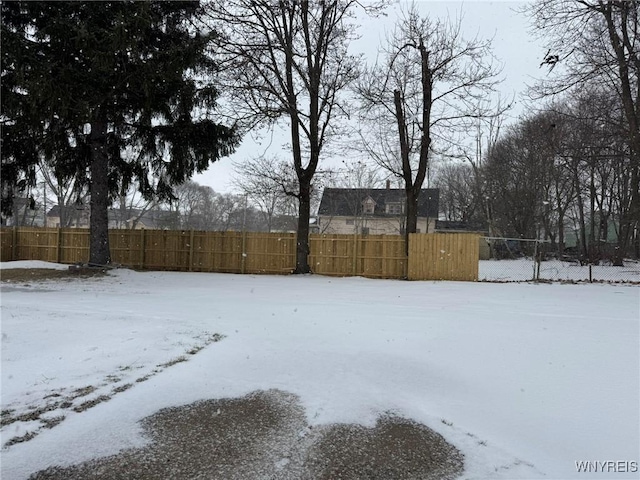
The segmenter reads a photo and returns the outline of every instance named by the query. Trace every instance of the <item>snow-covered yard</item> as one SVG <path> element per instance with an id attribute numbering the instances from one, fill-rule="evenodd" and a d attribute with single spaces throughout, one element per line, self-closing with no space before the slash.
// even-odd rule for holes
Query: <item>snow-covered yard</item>
<path id="1" fill-rule="evenodd" d="M 465 478 L 638 478 L 640 379 L 640 288 L 627 285 L 554 285 L 392 281 L 351 278 L 138 272 L 116 269 L 108 277 L 79 280 L 2 285 L 2 479 L 20 479 L 49 465 L 74 463 L 145 443 L 138 421 L 164 407 L 187 404 L 202 399 L 242 396 L 256 390 L 279 389 L 299 395 L 311 425 L 348 421 L 372 426 L 380 415 L 390 411 L 430 426 L 465 454 Z M 577 471 L 576 462 L 618 462 L 605 473 L 588 475 Z M 32 262 L 10 262 L 1 267 L 38 266 Z"/>

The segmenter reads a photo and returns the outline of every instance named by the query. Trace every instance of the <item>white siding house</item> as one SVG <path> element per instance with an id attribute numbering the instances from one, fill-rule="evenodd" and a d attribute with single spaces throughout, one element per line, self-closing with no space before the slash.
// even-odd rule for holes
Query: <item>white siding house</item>
<path id="1" fill-rule="evenodd" d="M 333 234 L 372 234 L 399 235 L 404 233 L 405 217 L 405 192 L 401 189 L 359 189 L 325 188 L 318 212 L 318 229 L 320 233 Z M 435 225 L 438 215 L 438 207 L 439 191 L 435 189 L 422 189 L 419 197 L 418 214 L 418 233 L 431 233 L 435 231 Z"/>

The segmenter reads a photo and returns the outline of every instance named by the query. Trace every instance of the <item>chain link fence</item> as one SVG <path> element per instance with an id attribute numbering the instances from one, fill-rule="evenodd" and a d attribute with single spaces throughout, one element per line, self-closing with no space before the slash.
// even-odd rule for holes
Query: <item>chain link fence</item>
<path id="1" fill-rule="evenodd" d="M 479 272 L 479 280 L 491 282 L 557 281 L 566 282 L 600 282 L 623 283 L 640 283 L 640 260 L 625 259 L 622 266 L 614 266 L 611 260 L 606 258 L 590 263 L 583 260 L 569 248 L 564 255 L 559 255 L 548 241 L 531 239 L 524 239 L 489 237 L 481 237 Z"/>

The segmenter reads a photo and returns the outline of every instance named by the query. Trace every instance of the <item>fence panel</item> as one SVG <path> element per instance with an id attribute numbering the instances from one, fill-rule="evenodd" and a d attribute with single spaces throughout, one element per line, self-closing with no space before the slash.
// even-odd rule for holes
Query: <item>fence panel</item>
<path id="1" fill-rule="evenodd" d="M 14 259 L 14 235 L 18 232 L 13 228 L 2 228 L 0 231 L 0 261 L 4 262 L 13 261 Z"/>
<path id="2" fill-rule="evenodd" d="M 314 273 L 337 276 L 362 276 L 372 278 L 401 278 L 405 276 L 406 261 L 403 238 L 399 236 L 377 235 L 321 234 L 323 235 L 310 235 L 310 265 Z"/>
<path id="3" fill-rule="evenodd" d="M 89 261 L 89 230 L 85 229 L 70 228 L 58 229 L 60 236 L 58 246 L 59 253 L 57 262 L 70 264 L 85 263 Z M 110 232 L 110 243 L 113 235 Z"/>
<path id="4" fill-rule="evenodd" d="M 145 230 L 145 243 L 144 268 L 154 270 L 170 270 L 183 271 L 189 269 L 189 264 L 188 257 L 190 248 L 189 243 L 190 235 L 189 231 L 151 230 Z"/>
<path id="5" fill-rule="evenodd" d="M 413 280 L 450 280 L 477 281 L 478 273 L 479 240 L 477 234 L 444 233 L 442 234 L 411 234 L 409 240 L 409 256 L 408 279 Z"/>
<path id="6" fill-rule="evenodd" d="M 213 258 L 214 258 L 214 271 L 218 272 L 241 273 L 243 253 L 242 246 L 242 237 L 240 232 L 216 232 L 216 240 Z"/>
<path id="7" fill-rule="evenodd" d="M 16 240 L 16 244 L 13 248 L 15 256 L 13 260 L 38 260 L 50 262 L 58 262 L 58 229 L 52 228 L 39 228 L 19 227 L 14 237 Z"/>
<path id="8" fill-rule="evenodd" d="M 118 229 L 109 231 L 109 237 L 111 256 L 114 263 L 140 268 L 143 266 L 143 246 L 145 230 Z"/>
<path id="9" fill-rule="evenodd" d="M 213 232 L 196 231 L 193 235 L 192 242 L 192 253 L 190 266 L 192 271 L 209 272 L 213 272 L 218 271 L 216 267 L 216 255 L 219 255 L 221 239 L 217 236 L 213 236 Z"/>
<path id="10" fill-rule="evenodd" d="M 296 238 L 295 234 L 287 233 L 262 233 L 252 232 L 250 233 L 245 233 L 243 238 L 244 244 L 244 255 L 242 259 L 241 273 L 287 274 L 292 272 L 295 268 L 296 246 Z"/>
<path id="11" fill-rule="evenodd" d="M 358 257 L 361 263 L 360 267 L 361 271 L 360 275 L 371 278 L 404 278 L 406 275 L 406 256 L 404 252 L 404 237 L 400 236 L 380 235 L 366 236 L 361 237 L 359 242 Z"/>
<path id="12" fill-rule="evenodd" d="M 310 250 L 309 263 L 311 268 L 314 273 L 325 275 L 341 276 L 360 275 L 362 273 L 354 269 L 355 255 L 355 244 L 354 240 L 357 236 L 350 235 L 328 234 L 315 234 L 309 236 Z"/>

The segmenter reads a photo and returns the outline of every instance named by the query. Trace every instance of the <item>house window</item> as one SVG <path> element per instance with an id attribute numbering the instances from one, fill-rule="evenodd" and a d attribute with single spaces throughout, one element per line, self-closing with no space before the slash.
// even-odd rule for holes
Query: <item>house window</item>
<path id="1" fill-rule="evenodd" d="M 362 235 L 368 235 L 369 233 L 369 227 L 362 227 L 361 232 Z"/>
<path id="2" fill-rule="evenodd" d="M 354 225 L 354 219 L 346 219 L 346 225 Z"/>
<path id="3" fill-rule="evenodd" d="M 402 214 L 403 209 L 403 205 L 400 203 L 387 203 L 386 206 L 386 213 L 389 214 L 394 215 L 398 215 Z"/>
<path id="4" fill-rule="evenodd" d="M 374 214 L 374 211 L 376 203 L 371 197 L 367 197 L 362 203 L 362 210 L 364 214 Z"/>

